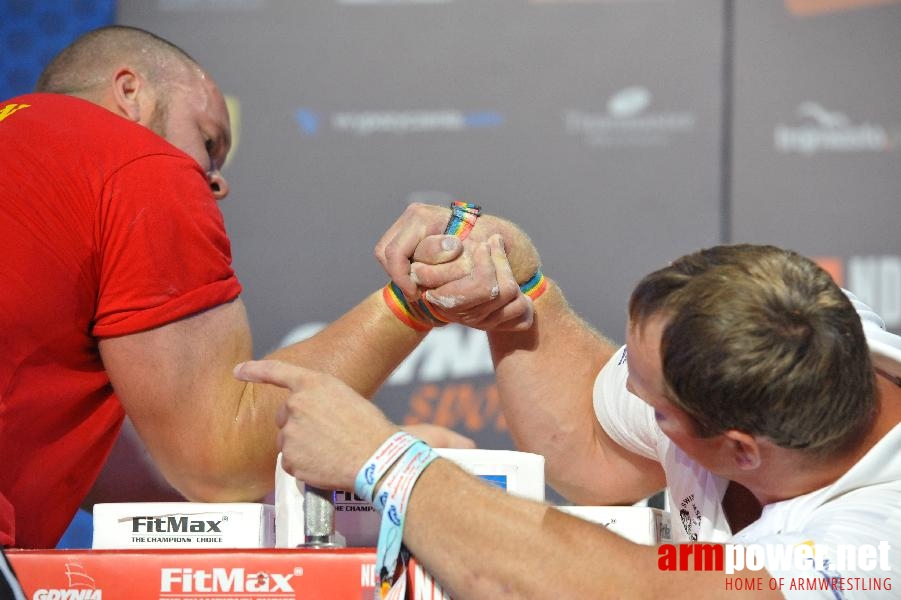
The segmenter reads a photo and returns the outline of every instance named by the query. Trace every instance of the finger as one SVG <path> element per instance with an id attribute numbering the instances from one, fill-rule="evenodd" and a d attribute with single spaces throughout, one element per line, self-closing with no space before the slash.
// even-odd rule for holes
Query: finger
<path id="1" fill-rule="evenodd" d="M 402 429 L 414 435 L 434 448 L 448 448 L 471 449 L 477 447 L 474 440 L 449 428 L 429 423 L 406 424 Z"/>
<path id="2" fill-rule="evenodd" d="M 416 285 L 410 277 L 410 260 L 419 241 L 419 237 L 412 231 L 402 231 L 391 240 L 385 247 L 382 265 L 390 280 L 397 284 L 408 298 L 415 296 L 417 290 Z"/>
<path id="3" fill-rule="evenodd" d="M 534 321 L 534 306 L 532 300 L 522 293 L 518 298 L 489 315 L 479 323 L 473 326 L 479 329 L 502 331 L 524 331 L 530 328 Z"/>
<path id="4" fill-rule="evenodd" d="M 444 446 L 445 448 L 466 449 L 472 449 L 476 448 L 476 442 L 472 438 L 463 435 L 455 431 L 451 431 L 449 434 Z"/>
<path id="5" fill-rule="evenodd" d="M 474 269 L 473 259 L 468 253 L 464 253 L 455 260 L 442 264 L 428 264 L 417 262 L 412 263 L 410 267 L 411 279 L 422 289 L 434 289 L 454 281 L 470 276 Z"/>
<path id="6" fill-rule="evenodd" d="M 376 245 L 375 255 L 389 276 L 409 298 L 415 297 L 417 290 L 409 276 L 410 261 L 420 241 L 426 237 L 443 233 L 450 214 L 447 208 L 414 203 L 407 207 L 401 216 Z"/>
<path id="7" fill-rule="evenodd" d="M 519 285 L 514 275 L 506 253 L 504 241 L 501 235 L 495 234 L 489 238 L 489 245 L 491 249 L 490 257 L 492 261 L 494 276 L 498 286 L 501 299 L 515 300 L 519 296 L 520 290 Z"/>
<path id="8" fill-rule="evenodd" d="M 491 250 L 487 243 L 477 243 L 471 253 L 472 259 L 472 268 L 470 273 L 426 292 L 426 299 L 439 308 L 453 313 L 459 316 L 479 306 L 483 307 L 476 312 L 483 314 L 496 308 L 481 306 L 496 299 L 499 292 L 490 255 Z"/>
<path id="9" fill-rule="evenodd" d="M 255 383 L 265 383 L 279 386 L 297 392 L 301 387 L 308 370 L 298 366 L 275 360 L 261 360 L 259 361 L 247 361 L 236 365 L 233 371 L 233 375 L 240 380 Z"/>
<path id="10" fill-rule="evenodd" d="M 500 236 L 492 236 L 482 247 L 473 253 L 475 264 L 471 276 L 444 285 L 426 292 L 426 299 L 450 315 L 440 315 L 449 320 L 480 328 L 480 323 L 501 307 L 517 299 L 521 293 L 503 249 L 503 242 Z M 522 305 L 515 314 L 520 314 L 526 311 L 526 307 Z"/>
<path id="11" fill-rule="evenodd" d="M 487 243 L 490 250 L 491 269 L 484 272 L 492 274 L 496 282 L 497 294 L 495 298 L 467 310 L 465 315 L 459 315 L 459 320 L 468 326 L 486 330 L 501 330 L 518 331 L 530 328 L 534 318 L 534 308 L 530 299 L 519 288 L 506 255 L 503 239 L 498 235 L 490 237 Z"/>
<path id="12" fill-rule="evenodd" d="M 412 256 L 412 262 L 420 262 L 431 265 L 436 265 L 446 263 L 458 257 L 463 251 L 462 240 L 458 237 L 451 235 L 427 236 L 419 242 Z"/>

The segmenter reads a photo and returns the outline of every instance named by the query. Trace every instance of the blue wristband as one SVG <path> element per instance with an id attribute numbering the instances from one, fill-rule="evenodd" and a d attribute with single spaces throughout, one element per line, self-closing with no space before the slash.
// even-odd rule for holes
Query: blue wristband
<path id="1" fill-rule="evenodd" d="M 382 515 L 376 553 L 376 574 L 378 581 L 376 589 L 376 598 L 384 598 L 392 587 L 402 544 L 404 525 L 407 507 L 413 487 L 423 471 L 438 455 L 424 442 L 419 441 L 410 447 L 398 462 L 376 494 L 374 506 Z"/>
<path id="2" fill-rule="evenodd" d="M 358 497 L 372 504 L 375 486 L 401 456 L 420 440 L 414 436 L 401 430 L 392 435 L 380 446 L 369 460 L 364 465 L 358 473 L 355 480 L 354 491 Z"/>

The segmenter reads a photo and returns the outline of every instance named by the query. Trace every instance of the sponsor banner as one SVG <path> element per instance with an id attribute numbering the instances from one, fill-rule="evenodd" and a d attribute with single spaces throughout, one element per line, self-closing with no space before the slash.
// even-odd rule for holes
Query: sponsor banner
<path id="1" fill-rule="evenodd" d="M 196 550 L 114 551 L 48 551 L 8 550 L 8 556 L 30 600 L 108 600 L 131 598 L 169 600 L 225 600 L 237 598 L 244 600 L 320 600 L 373 598 L 375 582 L 375 550 L 343 549 L 316 550 L 292 549 L 288 550 L 226 550 L 213 552 Z"/>
<path id="2" fill-rule="evenodd" d="M 400 135 L 404 134 L 457 132 L 500 127 L 504 121 L 503 115 L 496 111 L 483 110 L 479 111 L 463 111 L 455 109 L 362 111 L 327 114 L 305 107 L 295 109 L 295 122 L 300 132 L 306 136 L 318 135 L 326 124 L 333 132 L 344 133 L 364 137 L 376 134 L 389 134 Z"/>
<path id="3" fill-rule="evenodd" d="M 443 588 L 421 565 L 414 557 L 411 557 L 408 563 L 406 572 L 407 578 L 407 586 L 408 592 L 407 597 L 411 600 L 452 600 L 452 598 Z"/>
<path id="4" fill-rule="evenodd" d="M 773 141 L 775 151 L 784 154 L 798 154 L 805 156 L 828 153 L 875 153 L 888 152 L 896 150 L 901 129 L 896 126 L 887 126 L 878 122 L 856 121 L 843 112 L 834 110 L 814 101 L 802 101 L 795 110 L 798 121 L 796 124 L 777 124 L 774 129 Z"/>
<path id="5" fill-rule="evenodd" d="M 567 134 L 580 137 L 586 147 L 661 147 L 671 145 L 677 136 L 694 133 L 696 125 L 696 114 L 688 110 L 652 109 L 653 95 L 647 86 L 635 85 L 618 90 L 609 97 L 604 112 L 594 112 L 572 109 L 565 110 L 563 114 L 564 128 Z"/>

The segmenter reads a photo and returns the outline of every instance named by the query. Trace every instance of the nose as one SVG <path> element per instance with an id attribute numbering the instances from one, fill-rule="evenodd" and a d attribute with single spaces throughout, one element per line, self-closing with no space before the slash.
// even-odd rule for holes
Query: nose
<path id="1" fill-rule="evenodd" d="M 208 172 L 208 178 L 210 187 L 216 200 L 222 200 L 228 195 L 230 187 L 227 181 L 220 171 L 218 169 L 213 171 Z"/>

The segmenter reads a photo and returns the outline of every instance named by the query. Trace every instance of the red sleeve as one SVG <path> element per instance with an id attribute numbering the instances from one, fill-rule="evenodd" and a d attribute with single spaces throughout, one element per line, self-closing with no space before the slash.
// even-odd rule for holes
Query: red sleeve
<path id="1" fill-rule="evenodd" d="M 232 300 L 240 294 L 241 287 L 231 266 L 230 246 L 222 216 L 200 167 L 184 156 L 159 154 L 143 157 L 121 168 L 104 185 L 94 237 L 97 248 L 99 279 L 100 283 L 93 332 L 96 337 L 124 335 L 156 327 Z"/>

